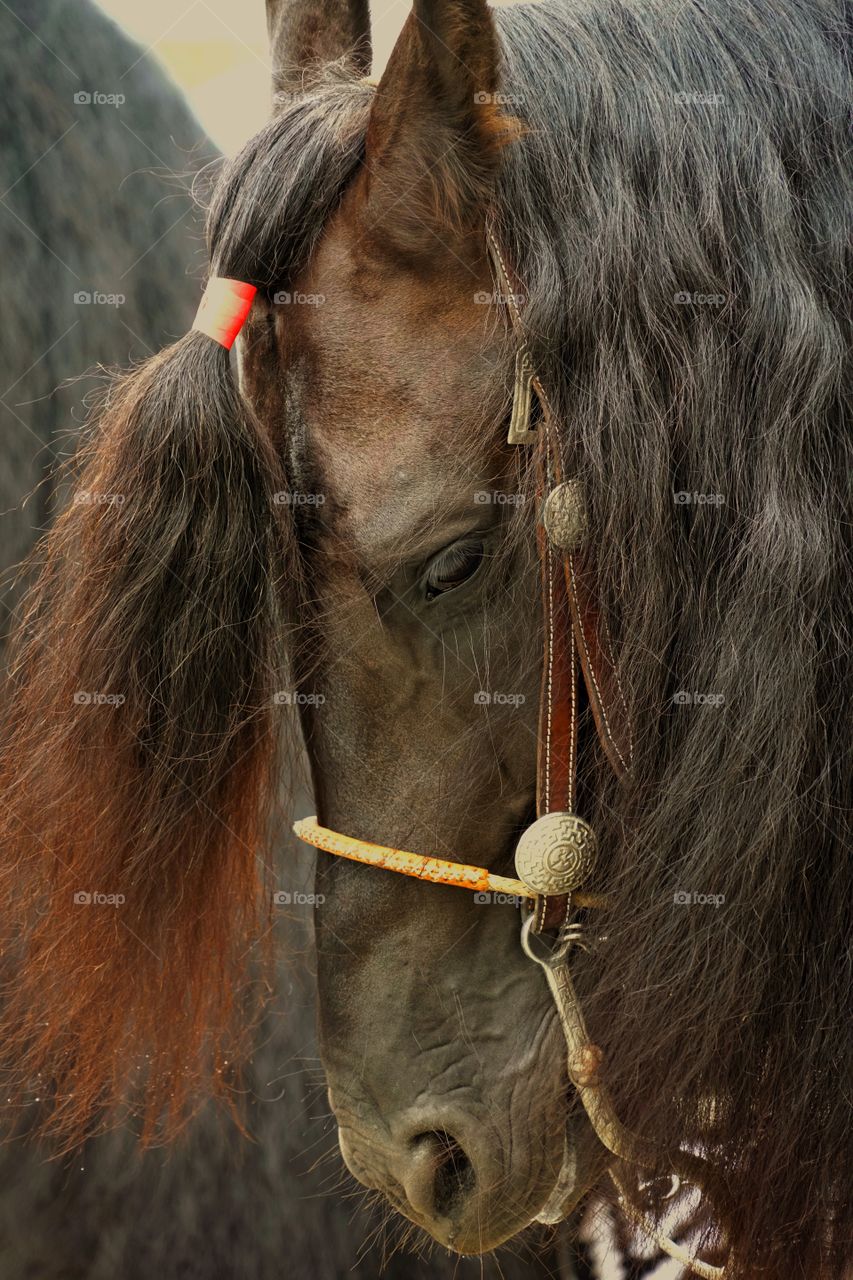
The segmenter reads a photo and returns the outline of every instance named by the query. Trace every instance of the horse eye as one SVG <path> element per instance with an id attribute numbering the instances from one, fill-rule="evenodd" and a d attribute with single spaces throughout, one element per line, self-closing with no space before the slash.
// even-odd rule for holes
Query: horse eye
<path id="1" fill-rule="evenodd" d="M 462 584 L 474 575 L 482 562 L 484 555 L 484 545 L 481 539 L 468 538 L 460 540 L 438 554 L 430 564 L 426 577 L 426 595 L 428 600 L 432 600 Z"/>

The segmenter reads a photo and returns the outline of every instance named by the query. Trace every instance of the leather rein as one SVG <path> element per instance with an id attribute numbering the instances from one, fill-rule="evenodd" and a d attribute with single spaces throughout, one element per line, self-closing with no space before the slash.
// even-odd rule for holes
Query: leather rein
<path id="1" fill-rule="evenodd" d="M 624 1213 L 663 1250 L 703 1280 L 725 1280 L 727 1269 L 703 1262 L 663 1234 L 637 1205 L 637 1177 L 624 1166 L 651 1171 L 655 1179 L 668 1170 L 674 1193 L 683 1181 L 699 1187 L 720 1216 L 727 1198 L 716 1171 L 700 1156 L 682 1149 L 662 1151 L 624 1127 L 616 1116 L 603 1081 L 603 1055 L 588 1034 L 566 960 L 572 944 L 583 945 L 581 925 L 572 919 L 575 910 L 606 907 L 606 897 L 578 889 L 595 867 L 596 837 L 590 826 L 574 812 L 576 801 L 580 677 L 583 682 L 600 743 L 618 779 L 630 775 L 633 747 L 629 712 L 611 651 L 606 619 L 598 606 L 592 565 L 586 553 L 587 523 L 581 486 L 576 478 L 565 477 L 555 414 L 535 368 L 519 304 L 520 290 L 491 226 L 486 231 L 488 251 L 516 342 L 515 374 L 508 444 L 536 447 L 537 483 L 537 545 L 540 568 L 544 639 L 539 716 L 537 771 L 537 820 L 521 834 L 515 853 L 516 878 L 496 876 L 484 868 L 366 842 L 320 826 L 314 817 L 294 823 L 294 831 L 304 842 L 331 854 L 435 883 L 517 896 L 523 911 L 522 946 L 528 956 L 543 968 L 567 1041 L 569 1075 L 599 1140 L 622 1165 L 608 1170 Z M 542 411 L 537 426 L 532 423 L 533 393 Z M 539 936 L 557 931 L 553 946 Z M 558 1211 L 547 1221 L 557 1221 L 564 1215 Z"/>

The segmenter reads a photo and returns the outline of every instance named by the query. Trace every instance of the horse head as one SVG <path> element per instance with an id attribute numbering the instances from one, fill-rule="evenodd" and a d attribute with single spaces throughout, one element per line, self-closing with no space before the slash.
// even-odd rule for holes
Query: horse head
<path id="1" fill-rule="evenodd" d="M 574 636 L 588 691 L 571 704 L 572 797 L 598 837 L 597 886 L 606 902 L 574 971 L 612 1095 L 631 1130 L 663 1148 L 711 1152 L 731 1189 L 732 1276 L 749 1277 L 755 1248 L 766 1266 L 813 1277 L 831 1252 L 844 1128 L 834 1076 L 843 1039 L 843 865 L 837 833 L 843 556 L 835 513 L 841 497 L 838 165 L 843 87 L 831 23 L 792 4 L 760 26 L 751 2 L 730 0 L 712 21 L 701 9 L 547 3 L 493 11 L 481 0 L 417 0 L 380 81 L 372 82 L 365 3 L 269 2 L 275 80 L 271 120 L 222 173 L 207 217 L 211 273 L 257 289 L 239 344 L 239 385 L 224 347 L 193 331 L 111 389 L 82 459 L 81 489 L 121 500 L 71 504 L 48 538 L 13 660 L 1 790 L 11 918 L 25 954 L 2 1022 L 16 1095 L 41 1073 L 56 1096 L 52 1126 L 71 1143 L 136 1081 L 145 1089 L 146 1138 L 185 1119 L 202 1083 L 228 1094 L 249 1026 L 271 883 L 260 886 L 280 765 L 280 704 L 298 709 L 322 824 L 355 839 L 512 875 L 515 845 L 543 805 L 541 693 L 553 681 L 554 627 Z M 316 926 L 321 1045 L 342 1152 L 350 1171 L 438 1240 L 463 1253 L 488 1249 L 583 1195 L 613 1158 L 596 1143 L 566 1073 L 566 1046 L 547 986 L 520 946 L 517 904 L 318 853 Z M 543 506 L 559 474 L 577 487 L 596 628 L 571 627 L 542 590 Z M 611 725 L 589 644 L 607 651 L 623 724 Z M 122 901 L 111 914 L 76 900 L 98 890 Z M 648 1213 L 663 1216 L 666 1196 L 650 1184 Z M 524 441 L 507 440 L 523 402 Z"/>

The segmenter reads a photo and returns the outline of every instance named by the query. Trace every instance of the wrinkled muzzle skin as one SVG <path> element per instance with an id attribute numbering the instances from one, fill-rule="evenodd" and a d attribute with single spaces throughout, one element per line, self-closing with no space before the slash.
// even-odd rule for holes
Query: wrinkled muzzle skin
<path id="1" fill-rule="evenodd" d="M 465 1254 L 494 1247 L 528 1224 L 547 1199 L 561 1166 L 566 1084 L 560 1053 L 560 1037 L 539 972 L 519 955 L 516 914 L 512 908 L 477 906 L 460 890 L 415 884 L 377 885 L 367 869 L 321 870 L 317 887 L 329 898 L 317 915 L 321 1045 L 343 1156 L 350 1171 L 362 1184 L 382 1190 L 396 1208 L 443 1243 Z M 379 932 L 379 920 L 397 920 Z"/>

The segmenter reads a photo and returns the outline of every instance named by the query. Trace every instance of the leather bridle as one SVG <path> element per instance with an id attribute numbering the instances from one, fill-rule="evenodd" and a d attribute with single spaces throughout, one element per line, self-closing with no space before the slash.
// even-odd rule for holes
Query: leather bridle
<path id="1" fill-rule="evenodd" d="M 602 748 L 619 780 L 629 777 L 633 750 L 630 715 L 612 654 L 604 611 L 599 608 L 593 568 L 586 546 L 587 519 L 579 480 L 565 477 L 555 412 L 535 368 L 519 302 L 521 291 L 492 227 L 487 227 L 487 246 L 516 342 L 515 375 L 508 444 L 536 447 L 537 487 L 537 545 L 540 566 L 544 635 L 537 760 L 537 819 L 519 839 L 515 859 L 518 879 L 493 875 L 487 869 L 369 843 L 320 826 L 314 817 L 293 824 L 295 833 L 304 841 L 329 853 L 436 883 L 518 896 L 525 914 L 521 941 L 526 954 L 543 968 L 558 1011 L 568 1047 L 568 1072 L 600 1141 L 624 1166 L 608 1170 L 625 1214 L 671 1256 L 704 1280 L 725 1280 L 726 1269 L 703 1262 L 661 1233 L 637 1206 L 625 1165 L 672 1174 L 674 1187 L 683 1181 L 699 1186 L 721 1216 L 727 1195 L 715 1170 L 702 1157 L 682 1149 L 664 1152 L 625 1128 L 616 1117 L 604 1083 L 602 1053 L 589 1037 L 566 960 L 570 947 L 582 940 L 581 926 L 573 920 L 574 909 L 603 907 L 605 898 L 578 889 L 594 868 L 597 846 L 592 828 L 573 811 L 576 803 L 580 676 Z M 531 425 L 534 392 L 541 411 L 537 426 Z M 556 943 L 549 949 L 544 936 L 552 931 L 557 931 Z"/>

